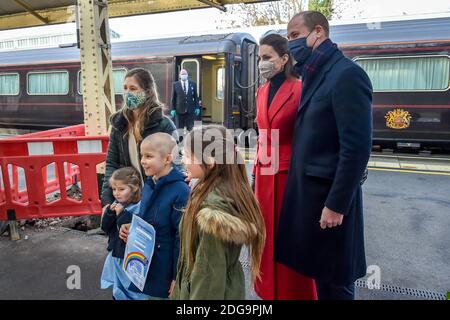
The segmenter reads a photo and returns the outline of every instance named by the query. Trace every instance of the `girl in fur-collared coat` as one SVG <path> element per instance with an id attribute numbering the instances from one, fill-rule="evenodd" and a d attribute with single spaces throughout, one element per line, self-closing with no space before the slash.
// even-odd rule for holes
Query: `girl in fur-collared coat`
<path id="1" fill-rule="evenodd" d="M 180 224 L 180 257 L 178 263 L 176 285 L 172 298 L 187 300 L 200 299 L 228 300 L 245 299 L 245 286 L 243 269 L 239 259 L 242 246 L 247 245 L 250 251 L 252 281 L 259 277 L 259 269 L 265 238 L 265 225 L 258 205 L 248 181 L 244 162 L 236 148 L 232 135 L 222 126 L 196 127 L 185 139 L 184 155 L 183 161 L 191 177 L 199 179 L 191 194 L 187 207 Z"/>

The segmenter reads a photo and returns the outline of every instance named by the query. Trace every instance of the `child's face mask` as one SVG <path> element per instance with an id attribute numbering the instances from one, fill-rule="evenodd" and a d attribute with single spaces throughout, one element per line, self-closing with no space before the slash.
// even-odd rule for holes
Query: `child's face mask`
<path id="1" fill-rule="evenodd" d="M 129 92 L 128 92 L 124 94 L 124 98 L 125 104 L 128 109 L 133 110 L 141 107 L 144 106 L 146 99 L 146 95 L 144 91 L 142 91 L 137 93 Z"/>

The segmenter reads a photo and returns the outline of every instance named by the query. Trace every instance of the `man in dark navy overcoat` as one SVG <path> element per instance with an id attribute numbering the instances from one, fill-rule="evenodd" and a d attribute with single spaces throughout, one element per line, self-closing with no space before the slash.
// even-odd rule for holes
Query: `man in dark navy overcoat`
<path id="1" fill-rule="evenodd" d="M 361 181 L 367 165 L 371 150 L 372 116 L 372 85 L 364 70 L 345 56 L 329 38 L 329 23 L 321 13 L 308 11 L 298 14 L 288 23 L 289 48 L 297 63 L 295 67 L 303 82 L 303 92 L 296 120 L 291 162 L 283 205 L 278 227 L 275 248 L 275 260 L 284 264 L 302 274 L 315 279 L 318 292 L 319 299 L 354 299 L 354 281 L 366 275 L 366 264 L 364 246 L 364 231 Z"/>

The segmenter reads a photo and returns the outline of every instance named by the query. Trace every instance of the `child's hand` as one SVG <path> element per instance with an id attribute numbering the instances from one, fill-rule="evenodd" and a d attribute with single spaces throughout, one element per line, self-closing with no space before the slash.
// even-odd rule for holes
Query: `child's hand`
<path id="1" fill-rule="evenodd" d="M 127 238 L 128 238 L 129 231 L 131 224 L 123 224 L 120 229 L 119 232 L 119 238 L 125 242 L 127 242 Z"/>
<path id="2" fill-rule="evenodd" d="M 119 203 L 118 203 L 115 205 L 115 209 L 116 215 L 119 215 L 124 209 L 123 205 Z"/>
<path id="3" fill-rule="evenodd" d="M 169 293 L 169 297 L 171 297 L 175 288 L 176 282 L 174 279 L 171 283 L 168 293 Z"/>
<path id="4" fill-rule="evenodd" d="M 192 179 L 191 173 L 189 172 L 188 171 L 185 175 L 185 182 L 189 184 L 190 184 L 190 183 Z"/>
<path id="5" fill-rule="evenodd" d="M 117 203 L 112 203 L 114 204 L 109 205 L 110 210 L 115 211 L 115 210 Z"/>
<path id="6" fill-rule="evenodd" d="M 102 217 L 104 215 L 108 207 L 110 207 L 110 204 L 105 205 L 102 209 Z"/>

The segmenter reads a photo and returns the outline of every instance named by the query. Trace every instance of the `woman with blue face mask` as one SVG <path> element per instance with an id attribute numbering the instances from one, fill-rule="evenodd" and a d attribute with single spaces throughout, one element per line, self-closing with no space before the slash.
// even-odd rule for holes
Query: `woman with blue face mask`
<path id="1" fill-rule="evenodd" d="M 146 69 L 139 68 L 130 70 L 125 76 L 123 85 L 124 91 L 124 102 L 122 108 L 110 117 L 111 130 L 106 163 L 106 167 L 101 196 L 102 205 L 105 206 L 114 202 L 113 194 L 108 182 L 113 172 L 119 168 L 132 166 L 141 174 L 142 180 L 146 179 L 140 164 L 140 144 L 143 139 L 149 135 L 159 132 L 164 132 L 173 135 L 178 140 L 175 124 L 167 117 L 163 113 L 162 108 L 163 106 L 158 97 L 156 85 L 153 75 Z"/>
<path id="2" fill-rule="evenodd" d="M 291 148 L 293 137 L 294 123 L 302 91 L 302 82 L 297 79 L 292 66 L 292 59 L 289 54 L 287 39 L 277 34 L 269 34 L 260 41 L 259 58 L 259 67 L 260 75 L 268 81 L 257 90 L 257 115 L 256 119 L 259 130 L 258 143 L 253 175 L 255 195 L 259 202 L 266 226 L 267 237 L 261 263 L 261 279 L 255 283 L 255 291 L 263 300 L 309 300 L 316 299 L 316 291 L 314 281 L 297 273 L 290 269 L 274 261 L 274 240 L 284 192 L 291 155 Z"/>

